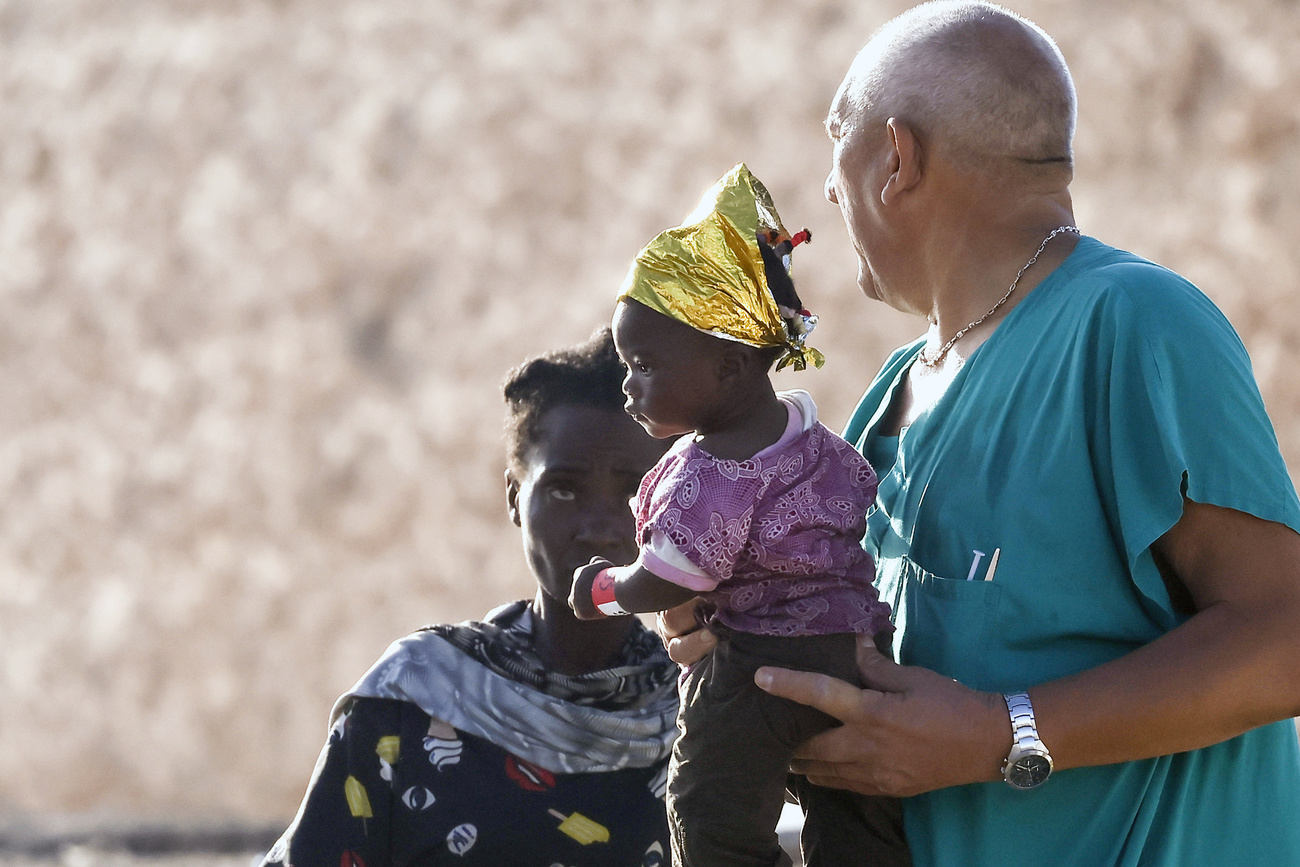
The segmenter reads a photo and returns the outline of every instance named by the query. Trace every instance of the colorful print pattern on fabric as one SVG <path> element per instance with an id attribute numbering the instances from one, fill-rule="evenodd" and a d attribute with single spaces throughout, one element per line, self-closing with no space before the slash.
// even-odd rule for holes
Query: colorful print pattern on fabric
<path id="1" fill-rule="evenodd" d="M 384 699 L 357 699 L 333 730 L 298 818 L 268 855 L 265 865 L 351 864 L 372 867 L 403 864 L 440 865 L 499 865 L 588 867 L 652 867 L 664 864 L 668 835 L 663 794 L 667 760 L 655 766 L 592 774 L 554 774 L 475 736 L 458 732 L 406 702 Z M 433 756 L 454 743 L 456 760 L 439 763 Z"/>
<path id="2" fill-rule="evenodd" d="M 865 530 L 865 514 L 875 499 L 876 477 L 867 461 L 845 441 L 817 422 L 782 448 L 765 451 L 746 461 L 716 459 L 685 436 L 643 479 L 636 502 L 638 538 L 644 546 L 657 531 L 715 584 L 702 598 L 711 611 L 708 622 L 755 634 L 790 636 L 854 632 L 872 634 L 890 629 L 888 606 L 880 602 L 873 588 L 874 564 L 860 544 Z"/>

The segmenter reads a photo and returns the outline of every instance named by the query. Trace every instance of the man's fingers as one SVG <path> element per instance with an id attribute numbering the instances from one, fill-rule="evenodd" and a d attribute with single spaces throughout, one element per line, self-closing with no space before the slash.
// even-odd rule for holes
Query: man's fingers
<path id="1" fill-rule="evenodd" d="M 695 609 L 699 602 L 698 597 L 675 607 L 658 613 L 656 619 L 657 630 L 662 638 L 667 641 L 701 629 L 695 617 Z"/>
<path id="2" fill-rule="evenodd" d="M 666 647 L 671 660 L 681 666 L 690 666 L 702 659 L 717 646 L 717 637 L 707 629 L 699 629 L 694 632 L 672 638 L 666 642 Z"/>
<path id="3" fill-rule="evenodd" d="M 870 636 L 858 636 L 857 664 L 864 685 L 881 692 L 903 692 L 908 682 L 908 671 L 880 652 Z"/>
<path id="4" fill-rule="evenodd" d="M 683 604 L 659 613 L 656 618 L 656 630 L 664 642 L 671 660 L 682 666 L 690 666 L 702 659 L 717 646 L 717 638 L 713 633 L 701 627 L 695 616 L 695 609 L 700 602 L 697 596 Z"/>
<path id="5" fill-rule="evenodd" d="M 762 667 L 756 672 L 754 680 L 759 687 L 772 694 L 814 707 L 842 721 L 848 719 L 860 706 L 862 690 L 844 681 L 822 674 L 769 667 Z"/>
<path id="6" fill-rule="evenodd" d="M 805 776 L 811 784 L 823 787 L 849 790 L 866 795 L 883 795 L 887 793 L 881 791 L 868 780 L 842 774 L 838 766 L 830 763 L 796 760 L 791 762 L 790 771 Z"/>

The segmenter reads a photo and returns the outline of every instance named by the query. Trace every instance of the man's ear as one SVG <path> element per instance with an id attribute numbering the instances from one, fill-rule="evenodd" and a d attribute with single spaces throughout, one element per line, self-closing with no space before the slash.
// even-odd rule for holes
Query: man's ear
<path id="1" fill-rule="evenodd" d="M 521 522 L 518 504 L 518 495 L 520 487 L 518 480 L 515 477 L 513 469 L 508 468 L 504 474 L 506 483 L 507 503 L 507 512 L 512 522 L 517 526 L 521 526 Z"/>
<path id="2" fill-rule="evenodd" d="M 880 194 L 882 204 L 888 206 L 897 202 L 899 196 L 915 187 L 920 182 L 922 171 L 922 145 L 909 125 L 892 116 L 887 122 L 890 149 L 889 160 L 890 174 Z"/>

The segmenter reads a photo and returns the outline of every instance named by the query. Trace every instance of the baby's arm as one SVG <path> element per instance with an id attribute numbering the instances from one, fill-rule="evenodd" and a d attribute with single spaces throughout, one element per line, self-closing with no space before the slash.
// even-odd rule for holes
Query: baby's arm
<path id="1" fill-rule="evenodd" d="M 589 564 L 575 571 L 569 603 L 578 618 L 584 620 L 597 619 L 608 616 L 597 608 L 593 598 L 593 584 L 602 571 L 608 570 L 605 581 L 612 579 L 613 595 L 619 607 L 627 613 L 657 612 L 678 606 L 696 596 L 697 591 L 661 578 L 640 564 L 618 567 L 603 559 L 594 558 Z"/>

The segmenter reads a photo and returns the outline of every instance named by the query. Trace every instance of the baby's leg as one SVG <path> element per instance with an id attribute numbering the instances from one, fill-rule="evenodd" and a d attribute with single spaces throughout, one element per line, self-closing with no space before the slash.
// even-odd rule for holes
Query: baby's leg
<path id="1" fill-rule="evenodd" d="M 870 797 L 845 790 L 815 786 L 802 776 L 791 774 L 788 788 L 796 797 L 804 814 L 800 843 L 805 867 L 838 867 L 849 864 L 865 867 L 911 867 L 911 860 L 903 832 L 900 801 L 894 798 Z M 819 671 L 861 686 L 855 648 L 852 666 L 845 665 L 843 652 L 826 655 Z M 889 636 L 878 636 L 877 645 L 882 653 L 888 653 Z"/>
<path id="2" fill-rule="evenodd" d="M 791 775 L 791 790 L 796 796 L 805 815 L 800 841 L 805 867 L 837 867 L 848 864 L 870 867 L 911 867 L 912 862 L 903 832 L 900 800 L 895 798 L 871 797 L 844 790 L 815 786 L 802 776 Z"/>
<path id="3" fill-rule="evenodd" d="M 851 661 L 857 656 L 853 636 L 818 636 L 803 638 L 775 638 L 733 633 L 722 639 L 713 653 L 690 670 L 683 683 L 679 727 L 682 733 L 675 747 L 670 773 L 668 801 L 675 867 L 768 867 L 786 862 L 775 831 L 784 800 L 789 762 L 796 747 L 813 735 L 835 724 L 834 719 L 815 709 L 772 696 L 753 685 L 753 673 L 764 664 L 808 669 L 807 660 L 848 654 Z"/>

